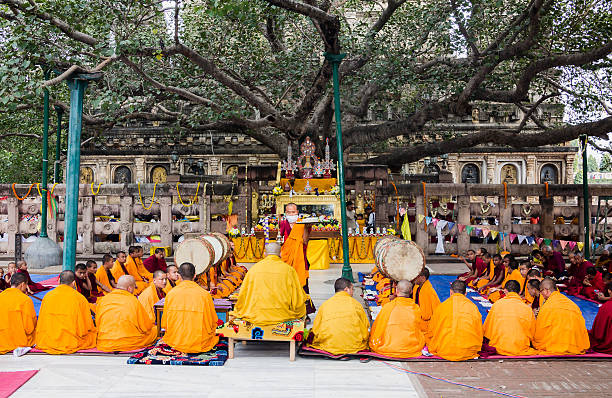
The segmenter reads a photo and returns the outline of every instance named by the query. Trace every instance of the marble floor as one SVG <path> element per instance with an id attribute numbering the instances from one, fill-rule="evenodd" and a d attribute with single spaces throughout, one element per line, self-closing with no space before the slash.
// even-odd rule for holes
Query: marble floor
<path id="1" fill-rule="evenodd" d="M 236 345 L 235 358 L 221 367 L 157 366 L 126 365 L 126 357 L 57 356 L 41 355 L 27 355 L 18 359 L 8 355 L 0 356 L 0 371 L 28 370 L 39 369 L 39 373 L 15 393 L 11 398 L 25 398 L 34 396 L 67 398 L 72 397 L 172 397 L 346 397 L 412 397 L 425 396 L 419 382 L 412 376 L 398 372 L 379 362 L 337 361 L 297 357 L 295 363 L 288 360 L 288 344 L 264 343 L 249 344 L 245 346 L 240 344 Z M 333 263 L 329 270 L 311 271 L 310 280 L 311 297 L 317 307 L 333 294 L 333 282 L 341 273 L 341 266 Z M 354 273 L 371 269 L 372 264 L 357 264 L 353 267 Z M 355 295 L 361 294 L 360 290 L 356 289 Z"/>

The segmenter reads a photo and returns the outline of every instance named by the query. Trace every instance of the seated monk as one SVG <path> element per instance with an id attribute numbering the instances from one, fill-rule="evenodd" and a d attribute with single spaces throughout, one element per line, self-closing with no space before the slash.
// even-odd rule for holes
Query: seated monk
<path id="1" fill-rule="evenodd" d="M 155 271 L 160 270 L 166 273 L 167 271 L 167 265 L 165 259 L 165 249 L 161 248 L 156 248 L 153 255 L 148 257 L 147 259 L 143 261 L 143 266 L 149 273 L 153 274 Z"/>
<path id="2" fill-rule="evenodd" d="M 468 284 L 474 280 L 484 275 L 487 270 L 489 264 L 484 262 L 482 256 L 489 253 L 485 248 L 480 248 L 475 252 L 473 263 L 472 270 L 468 275 L 464 274 L 459 277 L 459 280 L 463 280 Z"/>
<path id="3" fill-rule="evenodd" d="M 157 338 L 157 329 L 152 320 L 145 309 L 134 295 L 135 283 L 133 277 L 124 275 L 119 278 L 116 289 L 102 298 L 97 305 L 97 315 L 96 320 L 98 325 L 97 350 L 106 352 L 129 351 L 144 348 L 153 344 Z"/>
<path id="4" fill-rule="evenodd" d="M 421 326 L 427 343 L 432 337 L 432 333 L 430 327 L 430 321 L 433 313 L 440 303 L 440 300 L 429 279 L 430 273 L 428 268 L 424 266 L 423 270 L 414 281 L 415 287 L 413 290 L 413 299 L 420 309 L 421 317 L 422 321 Z"/>
<path id="5" fill-rule="evenodd" d="M 483 344 L 483 334 L 481 314 L 475 304 L 466 297 L 466 285 L 464 281 L 456 280 L 451 285 L 451 296 L 439 305 L 434 312 L 430 325 L 433 336 L 428 345 L 429 352 L 448 360 L 458 361 L 476 358 Z"/>
<path id="6" fill-rule="evenodd" d="M 277 243 L 273 242 L 265 246 L 266 257 L 251 268 L 247 274 L 243 283 L 234 310 L 229 314 L 259 326 L 274 325 L 281 322 L 302 318 L 306 316 L 306 310 L 305 303 L 307 299 L 295 269 L 291 267 L 280 259 L 281 246 Z"/>
<path id="7" fill-rule="evenodd" d="M 5 275 L 4 273 L 4 279 L 10 288 L 12 275 L 14 275 L 17 271 L 17 270 L 15 262 L 9 262 L 7 265 L 7 271 Z"/>
<path id="8" fill-rule="evenodd" d="M 237 288 L 241 286 L 247 272 L 246 268 L 237 264 L 234 254 L 234 242 L 230 240 L 231 255 L 224 261 L 220 265 L 218 272 L 218 278 L 216 287 L 216 291 L 213 297 L 218 298 L 224 298 L 230 296 Z"/>
<path id="9" fill-rule="evenodd" d="M 95 276 L 98 283 L 101 288 L 103 295 L 110 293 L 112 289 L 116 288 L 116 281 L 111 271 L 113 267 L 114 259 L 110 254 L 104 254 L 102 262 L 103 260 L 102 266 L 96 272 Z"/>
<path id="10" fill-rule="evenodd" d="M 166 285 L 167 281 L 166 273 L 160 270 L 156 270 L 153 274 L 153 282 L 138 296 L 138 300 L 141 304 L 153 322 L 155 322 L 155 318 L 154 305 L 163 298 L 167 296 L 164 290 L 163 290 Z"/>
<path id="11" fill-rule="evenodd" d="M 312 348 L 323 350 L 335 355 L 354 353 L 368 348 L 368 331 L 369 321 L 361 304 L 353 298 L 353 285 L 348 279 L 339 278 L 334 283 L 335 295 L 323 303 L 319 309 L 308 337 L 308 343 Z"/>
<path id="12" fill-rule="evenodd" d="M 544 259 L 543 267 L 545 276 L 552 276 L 558 278 L 564 274 L 565 270 L 565 262 L 562 254 L 556 251 L 554 251 L 552 247 L 548 245 L 542 246 L 542 252 Z"/>
<path id="13" fill-rule="evenodd" d="M 86 264 L 82 263 L 78 263 L 75 267 L 75 286 L 76 290 L 86 298 L 88 302 L 94 304 L 98 298 L 91 295 L 92 288 L 91 282 L 87 275 L 87 269 Z"/>
<path id="14" fill-rule="evenodd" d="M 551 279 L 545 278 L 540 284 L 540 294 L 544 297 L 545 301 L 541 308 L 536 321 L 536 328 L 533 344 L 541 355 L 577 355 L 585 353 L 590 346 L 588 334 L 582 314 L 578 306 L 568 298 L 563 295 L 557 290 L 555 282 Z"/>
<path id="15" fill-rule="evenodd" d="M 505 276 L 505 267 L 501 256 L 497 254 L 492 257 L 493 268 L 489 272 L 489 278 L 485 279 L 481 279 L 478 284 L 478 292 L 483 295 L 488 295 L 491 288 L 500 287 L 503 280 Z M 487 283 L 483 283 L 484 280 Z"/>
<path id="16" fill-rule="evenodd" d="M 518 282 L 514 280 L 510 280 L 504 285 L 505 296 L 493 304 L 484 323 L 484 336 L 488 341 L 488 345 L 496 350 L 497 354 L 512 356 L 534 355 L 538 352 L 530 347 L 533 340 L 535 328 L 535 317 L 529 306 L 525 304 L 519 294 L 520 286 Z"/>
<path id="17" fill-rule="evenodd" d="M 590 348 L 594 351 L 612 355 L 612 301 L 608 301 L 600 307 L 593 323 L 592 328 L 589 332 Z M 612 290 L 612 286 L 608 288 Z M 2 351 L 0 347 L 0 352 Z"/>
<path id="18" fill-rule="evenodd" d="M 493 276 L 495 265 L 493 262 L 492 257 L 487 251 L 480 257 L 485 265 L 484 270 L 475 278 L 468 282 L 468 286 L 478 290 L 489 282 Z M 501 263 L 501 257 L 500 260 Z"/>
<path id="19" fill-rule="evenodd" d="M 524 285 L 523 289 L 520 294 L 523 296 L 526 303 L 531 305 L 534 301 L 534 297 L 537 297 L 532 295 L 532 291 L 528 289 L 528 285 L 531 280 L 535 280 L 542 281 L 542 274 L 537 268 L 533 268 L 528 271 L 526 277 L 526 282 Z M 538 297 L 539 295 L 539 287 L 538 289 Z"/>
<path id="20" fill-rule="evenodd" d="M 45 291 L 51 289 L 51 287 L 45 286 L 39 283 L 33 282 L 29 273 L 27 269 L 27 263 L 22 260 L 17 262 L 16 267 L 16 273 L 22 273 L 26 276 L 28 285 L 27 293 L 32 295 L 42 291 Z"/>
<path id="21" fill-rule="evenodd" d="M 142 263 L 143 248 L 136 246 L 130 246 L 128 249 L 128 255 L 125 264 L 125 266 L 129 274 L 129 275 L 133 276 L 137 284 L 135 295 L 140 294 L 149 284 L 152 279 L 152 274 L 145 269 Z"/>
<path id="22" fill-rule="evenodd" d="M 169 265 L 167 268 L 167 283 L 165 287 L 164 286 L 164 291 L 166 294 L 180 282 L 180 276 L 178 272 L 178 267 L 175 265 Z"/>
<path id="23" fill-rule="evenodd" d="M 476 253 L 474 250 L 470 249 L 466 252 L 466 257 L 460 256 L 457 257 L 464 262 L 464 263 L 468 268 L 468 272 L 462 274 L 458 276 L 458 279 L 463 280 L 465 280 L 476 272 L 476 268 L 475 264 L 477 257 L 476 258 Z"/>
<path id="24" fill-rule="evenodd" d="M 59 278 L 59 286 L 45 295 L 42 302 L 35 334 L 35 341 L 37 348 L 49 354 L 69 354 L 78 351 L 96 347 L 96 329 L 87 299 L 76 290 L 75 275 L 73 271 L 67 270 L 61 272 Z"/>
<path id="25" fill-rule="evenodd" d="M 531 303 L 527 302 L 530 306 L 535 317 L 537 317 L 542 304 L 543 304 L 543 296 L 539 295 L 540 285 L 540 279 L 532 279 L 527 282 L 526 294 L 529 294 L 531 297 Z"/>
<path id="26" fill-rule="evenodd" d="M 0 291 L 3 291 L 11 287 L 10 282 L 8 282 L 6 281 L 3 268 L 0 268 Z"/>
<path id="27" fill-rule="evenodd" d="M 608 272 L 612 271 L 612 256 L 610 256 L 609 250 L 605 249 L 601 253 L 595 264 L 596 268 L 601 272 Z"/>
<path id="28" fill-rule="evenodd" d="M 608 272 L 606 272 L 603 276 L 603 282 L 605 287 L 606 287 L 603 291 L 597 292 L 596 291 L 596 296 L 598 301 L 603 303 L 604 302 L 610 301 L 612 297 L 612 273 Z"/>
<path id="29" fill-rule="evenodd" d="M 578 295 L 582 290 L 587 268 L 593 267 L 593 264 L 585 260 L 582 252 L 578 251 L 569 254 L 570 266 L 568 270 L 569 280 L 566 290 L 567 294 L 574 295 Z"/>
<path id="30" fill-rule="evenodd" d="M 27 279 L 23 273 L 15 273 L 11 279 L 11 287 L 0 293 L 0 355 L 20 347 L 31 347 L 34 343 L 34 335 L 37 319 L 32 299 L 25 294 L 27 290 Z"/>
<path id="31" fill-rule="evenodd" d="M 128 270 L 127 265 L 127 256 L 125 252 L 121 251 L 117 253 L 117 258 L 115 262 L 111 271 L 113 276 L 116 281 L 123 275 L 130 275 L 134 277 L 136 282 L 136 286 L 135 295 L 136 295 L 143 291 L 148 285 L 148 283 L 143 281 L 139 275 L 137 278 L 130 274 L 130 270 Z M 130 249 L 134 249 L 134 246 L 131 246 Z M 131 271 L 137 274 L 134 270 Z"/>
<path id="32" fill-rule="evenodd" d="M 169 291 L 165 300 L 162 319 L 162 328 L 166 331 L 163 340 L 173 348 L 185 353 L 198 353 L 210 351 L 218 342 L 219 338 L 215 335 L 218 319 L 210 293 L 205 290 L 194 282 L 195 268 L 192 263 L 182 263 L 179 268 L 179 273 L 183 281 Z"/>
<path id="33" fill-rule="evenodd" d="M 87 273 L 86 275 L 90 282 L 92 288 L 91 293 L 91 297 L 99 298 L 104 296 L 104 289 L 106 289 L 106 286 L 100 283 L 95 276 L 97 272 L 97 263 L 91 259 L 86 262 Z M 110 289 L 106 292 L 110 293 Z"/>
<path id="34" fill-rule="evenodd" d="M 592 300 L 597 300 L 597 292 L 603 292 L 605 289 L 604 280 L 603 282 L 602 274 L 594 267 L 588 267 L 586 270 L 586 274 L 583 283 L 583 287 L 580 293 L 583 296 L 588 298 Z"/>
<path id="35" fill-rule="evenodd" d="M 488 294 L 488 298 L 491 302 L 495 302 L 504 296 L 504 291 L 501 287 L 505 286 L 505 283 L 512 279 L 516 279 L 516 275 L 520 275 L 518 268 L 519 266 L 513 255 L 508 254 L 503 257 L 502 264 L 504 267 L 504 277 L 499 287 L 494 287 L 490 288 Z"/>
<path id="36" fill-rule="evenodd" d="M 411 297 L 413 288 L 412 282 L 406 280 L 402 280 L 397 283 L 396 290 L 396 298 L 383 306 L 372 326 L 369 339 L 369 346 L 372 351 L 389 357 L 400 358 L 419 357 L 426 342 L 422 330 L 421 310 Z"/>

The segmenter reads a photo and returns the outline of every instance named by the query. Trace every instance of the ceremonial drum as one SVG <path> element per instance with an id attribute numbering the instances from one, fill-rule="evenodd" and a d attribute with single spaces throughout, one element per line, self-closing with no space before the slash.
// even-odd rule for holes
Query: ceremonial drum
<path id="1" fill-rule="evenodd" d="M 210 234 L 218 238 L 221 242 L 222 243 L 225 255 L 222 257 L 221 261 L 223 261 L 227 259 L 231 254 L 231 243 L 228 237 L 220 233 L 216 232 L 213 232 Z"/>
<path id="2" fill-rule="evenodd" d="M 176 248 L 174 258 L 177 267 L 186 262 L 194 264 L 196 271 L 196 275 L 207 271 L 212 266 L 227 258 L 229 251 L 229 243 L 213 234 L 209 234 L 194 238 L 186 239 Z"/>
<path id="3" fill-rule="evenodd" d="M 425 257 L 422 249 L 414 242 L 400 239 L 396 237 L 387 236 L 379 239 L 374 248 L 374 256 L 377 268 L 382 274 L 391 279 L 396 281 L 403 280 L 412 280 L 420 274 L 425 265 Z"/>

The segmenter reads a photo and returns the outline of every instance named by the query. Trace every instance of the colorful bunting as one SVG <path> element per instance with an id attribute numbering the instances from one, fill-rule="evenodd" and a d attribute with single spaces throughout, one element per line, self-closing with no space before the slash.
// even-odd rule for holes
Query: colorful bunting
<path id="1" fill-rule="evenodd" d="M 577 242 L 578 249 L 581 251 L 582 250 L 584 246 L 584 242 Z"/>
<path id="2" fill-rule="evenodd" d="M 418 217 L 418 223 L 420 223 L 424 221 L 422 220 L 426 217 L 422 214 L 419 214 Z"/>
<path id="3" fill-rule="evenodd" d="M 560 240 L 560 244 L 563 251 L 568 243 L 568 241 L 564 240 Z"/>
<path id="4" fill-rule="evenodd" d="M 521 244 L 525 241 L 526 237 L 525 235 L 521 235 L 519 234 L 517 235 L 519 244 Z"/>
<path id="5" fill-rule="evenodd" d="M 474 228 L 473 226 L 465 226 L 466 231 L 468 235 L 472 235 L 471 234 Z"/>
<path id="6" fill-rule="evenodd" d="M 462 224 L 457 224 L 457 225 L 459 232 L 463 232 L 466 228 L 466 225 Z"/>
<path id="7" fill-rule="evenodd" d="M 434 225 L 434 227 L 437 227 L 438 223 L 440 220 L 436 218 L 435 217 L 432 221 Z"/>
<path id="8" fill-rule="evenodd" d="M 568 243 L 570 247 L 570 250 L 573 250 L 575 247 L 576 246 L 576 242 L 572 241 L 569 241 Z"/>
<path id="9" fill-rule="evenodd" d="M 535 239 L 532 237 L 531 236 L 527 236 L 526 238 L 529 245 L 533 245 L 535 243 Z"/>
<path id="10" fill-rule="evenodd" d="M 536 241 L 538 245 L 541 245 L 544 240 L 543 238 L 536 238 Z"/>
<path id="11" fill-rule="evenodd" d="M 546 246 L 550 246 L 552 241 L 551 239 L 544 239 L 544 243 Z"/>
<path id="12" fill-rule="evenodd" d="M 492 238 L 495 239 L 496 239 L 499 233 L 497 232 L 499 231 L 490 231 L 491 235 Z M 503 237 L 503 234 L 502 235 Z"/>
<path id="13" fill-rule="evenodd" d="M 510 243 L 511 243 L 517 238 L 517 234 L 511 233 L 509 235 Z"/>
<path id="14" fill-rule="evenodd" d="M 448 224 L 447 224 L 449 232 L 454 228 L 455 224 L 454 222 L 448 222 Z"/>
<path id="15" fill-rule="evenodd" d="M 432 220 L 432 217 L 427 216 L 426 219 L 426 225 L 427 225 L 431 224 Z"/>

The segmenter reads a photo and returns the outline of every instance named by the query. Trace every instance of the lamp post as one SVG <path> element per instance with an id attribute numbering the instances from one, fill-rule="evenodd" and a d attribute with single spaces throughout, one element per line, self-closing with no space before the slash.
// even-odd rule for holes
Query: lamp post
<path id="1" fill-rule="evenodd" d="M 588 183 L 588 173 L 587 150 L 587 135 L 581 135 L 580 140 L 582 148 L 583 178 L 583 193 L 584 215 L 584 223 L 585 221 L 584 230 L 584 251 L 585 259 L 590 260 L 590 201 Z"/>
<path id="2" fill-rule="evenodd" d="M 40 238 L 48 238 L 47 231 L 47 191 L 48 187 L 47 183 L 48 177 L 48 141 L 49 119 L 49 90 L 44 87 L 43 112 L 43 132 L 42 177 L 41 198 L 42 202 L 41 207 L 41 227 Z M 45 81 L 49 80 L 51 73 L 50 69 L 45 69 L 44 76 Z"/>
<path id="3" fill-rule="evenodd" d="M 341 226 L 342 236 L 343 258 L 342 277 L 354 282 L 351 266 L 349 260 L 349 254 L 348 235 L 346 215 L 346 197 L 344 175 L 343 148 L 342 139 L 341 116 L 340 105 L 339 80 L 338 71 L 339 65 L 346 54 L 333 54 L 325 52 L 324 55 L 327 60 L 332 65 L 333 77 L 334 103 L 336 131 L 336 137 L 338 157 L 338 182 L 340 191 L 341 209 Z"/>

